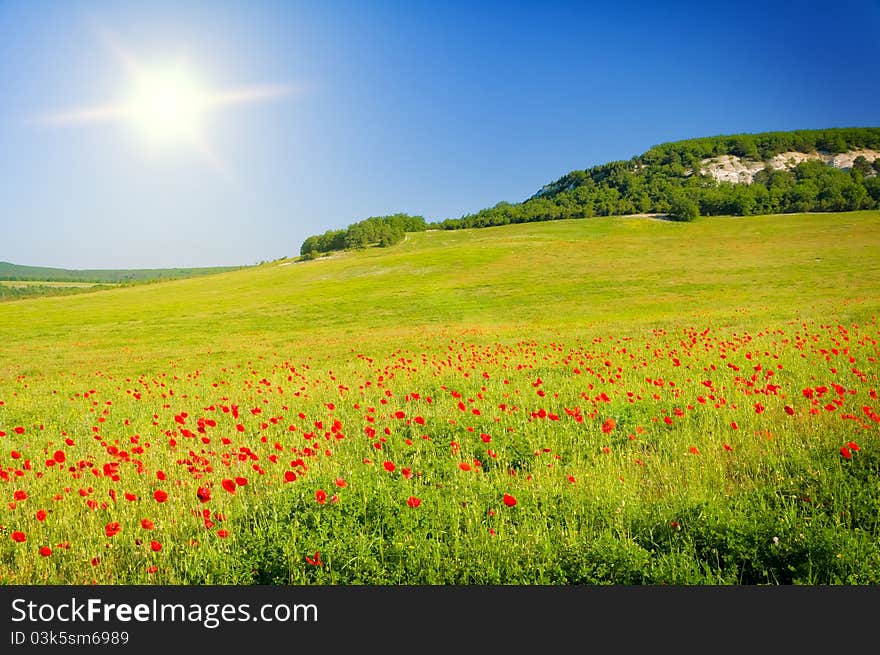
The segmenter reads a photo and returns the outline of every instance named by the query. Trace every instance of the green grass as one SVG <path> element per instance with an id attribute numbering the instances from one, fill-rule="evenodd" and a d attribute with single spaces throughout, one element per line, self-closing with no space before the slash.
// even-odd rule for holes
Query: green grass
<path id="1" fill-rule="evenodd" d="M 880 212 L 701 219 L 689 224 L 638 218 L 610 218 L 525 224 L 469 231 L 412 233 L 403 244 L 301 263 L 279 262 L 208 277 L 0 304 L 0 485 L 6 504 L 0 511 L 0 580 L 9 583 L 251 583 L 848 584 L 880 581 L 880 403 L 877 399 L 880 290 Z M 121 533 L 107 538 L 104 527 L 119 521 Z M 846 460 L 839 450 L 851 441 L 859 446 Z M 230 494 L 221 481 L 247 479 Z M 164 504 L 152 499 L 157 487 L 170 495 Z M 139 527 L 142 517 L 155 521 L 154 531 Z M 28 535 L 23 544 L 9 538 L 18 530 Z M 46 464 L 60 449 L 64 464 Z M 210 500 L 197 499 L 198 487 L 209 490 Z"/>

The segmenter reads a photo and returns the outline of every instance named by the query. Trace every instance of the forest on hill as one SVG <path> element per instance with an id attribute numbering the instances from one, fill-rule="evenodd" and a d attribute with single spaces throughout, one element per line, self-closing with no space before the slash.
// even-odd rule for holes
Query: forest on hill
<path id="1" fill-rule="evenodd" d="M 427 223 L 423 217 L 403 214 L 365 219 L 342 230 L 331 230 L 304 240 L 300 253 L 306 259 L 339 250 L 362 248 L 372 244 L 389 247 L 403 239 L 405 233 L 437 228 L 450 230 L 552 220 L 647 213 L 664 214 L 675 220 L 693 220 L 699 215 L 749 215 L 804 212 L 841 212 L 880 207 L 880 160 L 858 156 L 847 171 L 817 160 L 804 161 L 784 170 L 770 167 L 769 159 L 787 152 L 836 154 L 861 150 L 880 150 L 880 128 L 864 127 L 760 133 L 698 138 L 658 145 L 627 161 L 618 161 L 568 173 L 520 203 L 503 202 L 462 217 Z M 700 168 L 705 160 L 727 155 L 766 163 L 749 184 L 720 181 Z"/>

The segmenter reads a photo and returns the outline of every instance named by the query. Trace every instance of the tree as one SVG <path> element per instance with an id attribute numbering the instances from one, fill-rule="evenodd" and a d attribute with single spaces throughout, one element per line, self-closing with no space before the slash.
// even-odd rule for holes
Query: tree
<path id="1" fill-rule="evenodd" d="M 699 208 L 696 202 L 681 192 L 675 196 L 671 201 L 668 216 L 674 220 L 688 222 L 694 221 L 699 215 Z"/>

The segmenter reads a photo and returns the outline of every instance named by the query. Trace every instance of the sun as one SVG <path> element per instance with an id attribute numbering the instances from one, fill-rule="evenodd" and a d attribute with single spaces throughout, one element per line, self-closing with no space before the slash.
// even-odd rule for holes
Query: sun
<path id="1" fill-rule="evenodd" d="M 114 123 L 126 125 L 139 135 L 145 146 L 164 151 L 175 149 L 189 149 L 199 154 L 215 171 L 228 178 L 229 170 L 210 142 L 207 130 L 209 114 L 230 106 L 264 102 L 291 94 L 296 90 L 289 84 L 253 84 L 222 89 L 213 88 L 202 81 L 184 58 L 159 60 L 166 63 L 148 62 L 132 53 L 111 32 L 100 30 L 103 39 L 126 73 L 127 83 L 119 101 L 80 107 L 42 115 L 35 118 L 36 123 L 55 126 L 75 126 L 99 123 Z"/>
<path id="2" fill-rule="evenodd" d="M 190 145 L 202 138 L 201 130 L 209 104 L 209 98 L 191 72 L 179 65 L 140 70 L 133 80 L 127 114 L 131 124 L 149 143 L 159 146 Z"/>

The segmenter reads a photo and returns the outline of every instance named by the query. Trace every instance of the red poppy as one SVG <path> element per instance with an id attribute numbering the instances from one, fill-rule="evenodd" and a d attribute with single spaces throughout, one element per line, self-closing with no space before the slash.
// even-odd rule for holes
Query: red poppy
<path id="1" fill-rule="evenodd" d="M 230 479 L 223 479 L 221 484 L 224 490 L 230 493 L 234 494 L 236 489 L 236 485 L 234 481 Z"/>
<path id="2" fill-rule="evenodd" d="M 221 529 L 216 532 L 217 536 L 221 538 L 225 538 L 229 536 L 229 531 L 225 529 Z"/>
<path id="3" fill-rule="evenodd" d="M 852 451 L 856 452 L 860 451 L 860 447 L 855 442 L 851 441 L 847 442 L 847 447 Z"/>
<path id="4" fill-rule="evenodd" d="M 784 406 L 784 410 L 788 415 L 792 415 L 796 412 L 795 411 L 791 406 L 787 405 Z"/>
<path id="5" fill-rule="evenodd" d="M 305 558 L 308 564 L 315 566 L 322 566 L 323 562 L 320 560 L 320 555 L 319 551 L 315 551 L 313 558 L 307 555 L 306 554 Z"/>
<path id="6" fill-rule="evenodd" d="M 695 446 L 690 446 L 689 448 L 689 452 L 694 455 L 699 455 L 700 453 L 697 447 Z"/>
<path id="7" fill-rule="evenodd" d="M 155 526 L 154 522 L 147 518 L 145 518 L 141 520 L 141 527 L 146 530 L 152 530 Z"/>
<path id="8" fill-rule="evenodd" d="M 518 503 L 515 497 L 507 493 L 503 494 L 503 501 L 506 506 L 511 507 L 515 506 Z"/>
<path id="9" fill-rule="evenodd" d="M 108 538 L 111 538 L 117 534 L 121 531 L 121 525 L 117 522 L 109 522 L 105 527 L 105 533 Z"/>
<path id="10" fill-rule="evenodd" d="M 22 426 L 17 426 L 12 429 L 14 430 L 15 434 L 19 435 L 24 434 L 25 430 Z"/>
<path id="11" fill-rule="evenodd" d="M 338 487 L 343 488 L 347 486 L 347 482 L 344 479 L 338 478 L 335 481 L 335 485 Z"/>
<path id="12" fill-rule="evenodd" d="M 11 539 L 19 543 L 22 543 L 26 541 L 26 536 L 23 532 L 19 531 L 11 532 Z"/>
<path id="13" fill-rule="evenodd" d="M 318 489 L 315 493 L 315 499 L 318 504 L 324 504 L 327 498 L 326 492 L 322 489 Z"/>
<path id="14" fill-rule="evenodd" d="M 199 487 L 197 490 L 197 498 L 203 503 L 207 502 L 211 499 L 210 490 L 206 487 Z"/>
<path id="15" fill-rule="evenodd" d="M 153 495 L 156 502 L 160 503 L 164 503 L 168 498 L 168 493 L 162 490 L 156 490 Z"/>
<path id="16" fill-rule="evenodd" d="M 384 469 L 389 472 L 394 472 L 396 468 L 396 466 L 393 462 L 389 461 L 384 461 L 383 464 Z"/>
<path id="17" fill-rule="evenodd" d="M 471 468 L 470 464 L 463 462 L 459 463 L 459 467 L 461 470 L 466 472 L 471 470 Z"/>
<path id="18" fill-rule="evenodd" d="M 66 462 L 66 456 L 64 452 L 60 450 L 54 451 L 53 457 L 54 461 L 60 464 Z"/>
<path id="19" fill-rule="evenodd" d="M 407 505 L 412 508 L 416 508 L 420 506 L 422 502 L 421 499 L 414 496 L 410 496 L 407 501 Z"/>
<path id="20" fill-rule="evenodd" d="M 39 554 L 44 557 L 47 557 L 51 555 L 53 551 L 52 550 L 49 546 L 42 546 L 39 550 Z"/>
<path id="21" fill-rule="evenodd" d="M 723 446 L 726 451 L 732 451 L 733 449 L 731 446 L 726 443 L 724 443 Z"/>
<path id="22" fill-rule="evenodd" d="M 247 483 L 247 479 L 244 477 L 239 476 L 235 478 L 236 485 L 241 486 L 245 486 Z"/>
<path id="23" fill-rule="evenodd" d="M 843 445 L 840 449 L 840 453 L 842 457 L 848 460 L 852 459 L 852 453 L 848 447 Z"/>
<path id="24" fill-rule="evenodd" d="M 730 424 L 732 429 L 737 430 L 738 428 L 738 426 L 736 422 L 734 421 Z"/>
<path id="25" fill-rule="evenodd" d="M 601 429 L 603 433 L 607 434 L 613 431 L 616 426 L 616 423 L 613 418 L 608 418 L 604 423 Z"/>
<path id="26" fill-rule="evenodd" d="M 18 490 L 16 491 L 15 491 L 13 496 L 16 501 L 21 501 L 26 500 L 28 496 L 26 492 L 22 490 Z"/>
<path id="27" fill-rule="evenodd" d="M 47 516 L 47 514 L 45 510 L 41 509 L 37 511 L 35 516 L 37 520 L 41 522 L 44 521 Z"/>
<path id="28" fill-rule="evenodd" d="M 292 471 L 288 470 L 289 471 L 286 471 L 284 476 L 286 482 L 292 482 L 296 480 L 297 479 L 297 475 Z"/>
<path id="29" fill-rule="evenodd" d="M 162 548 L 162 544 L 159 542 L 155 540 L 151 541 L 151 550 L 155 552 L 159 552 Z"/>

